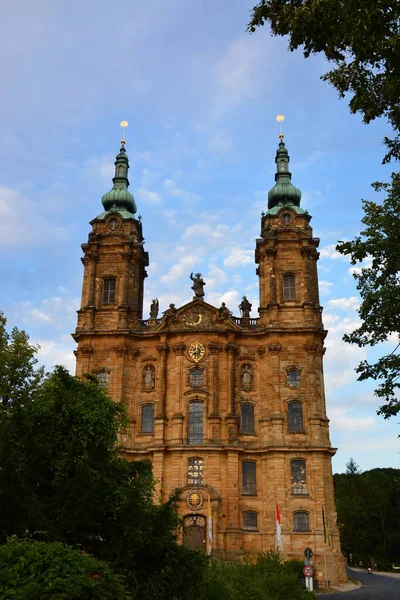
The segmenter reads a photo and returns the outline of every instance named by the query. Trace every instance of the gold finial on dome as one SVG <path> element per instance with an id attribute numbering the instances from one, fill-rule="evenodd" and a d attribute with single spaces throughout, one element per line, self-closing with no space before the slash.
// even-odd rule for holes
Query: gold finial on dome
<path id="1" fill-rule="evenodd" d="M 124 146 L 125 144 L 125 130 L 128 125 L 128 121 L 124 120 L 120 122 L 120 125 L 122 129 L 122 134 L 121 145 Z"/>
<path id="2" fill-rule="evenodd" d="M 284 115 L 280 114 L 276 116 L 276 121 L 280 123 L 280 130 L 279 137 L 281 141 L 284 139 L 284 135 L 282 132 L 282 123 L 285 119 Z"/>

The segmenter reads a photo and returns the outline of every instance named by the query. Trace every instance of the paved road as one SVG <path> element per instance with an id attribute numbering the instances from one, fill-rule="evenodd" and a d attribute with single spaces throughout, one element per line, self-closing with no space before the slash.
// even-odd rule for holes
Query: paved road
<path id="1" fill-rule="evenodd" d="M 357 570 L 347 569 L 348 575 L 353 578 L 361 582 L 362 587 L 351 592 L 330 594 L 326 595 L 319 595 L 319 599 L 325 598 L 331 600 L 400 600 L 400 579 L 398 575 L 390 576 L 389 574 L 381 575 L 374 573 L 370 576 L 368 573 Z"/>

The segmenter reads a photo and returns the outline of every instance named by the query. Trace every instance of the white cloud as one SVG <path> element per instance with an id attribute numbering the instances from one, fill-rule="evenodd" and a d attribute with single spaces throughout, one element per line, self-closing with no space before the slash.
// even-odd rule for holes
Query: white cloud
<path id="1" fill-rule="evenodd" d="M 231 108 L 238 106 L 256 95 L 260 85 L 259 70 L 266 65 L 265 57 L 269 55 L 266 52 L 265 43 L 261 36 L 243 36 L 231 42 L 222 56 L 217 60 L 212 71 L 215 83 L 216 93 L 215 109 L 217 114 L 220 114 Z M 266 76 L 264 68 L 264 78 Z"/>
<path id="2" fill-rule="evenodd" d="M 354 311 L 358 309 L 360 302 L 359 298 L 355 296 L 352 296 L 348 298 L 343 298 L 333 299 L 328 302 L 328 305 L 331 307 L 342 310 L 349 310 Z"/>
<path id="3" fill-rule="evenodd" d="M 359 430 L 364 430 L 373 428 L 376 420 L 371 416 L 365 417 L 358 415 L 350 415 L 348 408 L 336 406 L 330 406 L 329 415 L 331 426 L 344 431 L 349 431 L 353 432 Z"/>
<path id="4" fill-rule="evenodd" d="M 332 289 L 334 284 L 332 282 L 324 281 L 320 281 L 319 284 L 319 289 L 322 296 L 327 296 L 331 294 L 332 293 Z"/>
<path id="5" fill-rule="evenodd" d="M 100 181 L 105 185 L 111 187 L 112 185 L 112 179 L 115 174 L 115 169 L 114 164 L 115 158 L 110 154 L 100 157 L 93 156 L 86 160 L 83 166 L 83 172 L 85 177 Z"/>
<path id="6" fill-rule="evenodd" d="M 0 214 L 3 216 L 0 220 L 0 247 L 25 247 L 64 242 L 67 237 L 67 231 L 64 227 L 53 225 L 45 216 L 41 211 L 41 206 L 29 198 L 22 194 L 17 190 L 7 187 L 0 187 Z"/>
<path id="7" fill-rule="evenodd" d="M 30 313 L 29 318 L 27 321 L 32 321 L 30 320 L 36 321 L 43 322 L 51 322 L 52 320 L 51 316 L 37 309 L 33 309 Z"/>
<path id="8" fill-rule="evenodd" d="M 46 369 L 50 370 L 57 365 L 65 366 L 70 372 L 74 374 L 76 364 L 75 357 L 73 353 L 73 348 L 75 345 L 71 338 L 70 348 L 66 347 L 67 345 L 58 343 L 53 341 L 43 340 L 39 340 L 33 343 L 39 344 L 40 348 L 37 355 L 41 364 L 45 365 Z"/>
<path id="9" fill-rule="evenodd" d="M 185 274 L 190 274 L 190 272 L 194 267 L 198 258 L 197 256 L 193 255 L 186 255 L 181 258 L 179 262 L 172 266 L 169 272 L 165 275 L 161 277 L 161 281 L 166 284 L 169 284 L 175 282 L 179 279 Z"/>
<path id="10" fill-rule="evenodd" d="M 189 200 L 195 202 L 199 201 L 201 199 L 199 195 L 193 193 L 181 188 L 177 186 L 176 182 L 170 179 L 166 179 L 163 184 L 165 189 L 166 193 L 170 194 L 171 196 L 183 199 L 184 198 Z"/>
<path id="11" fill-rule="evenodd" d="M 244 250 L 239 248 L 235 248 L 231 250 L 229 255 L 223 262 L 224 266 L 230 268 L 234 268 L 240 266 L 244 266 L 252 263 L 254 259 L 254 250 Z"/>
<path id="12" fill-rule="evenodd" d="M 330 244 L 320 249 L 320 258 L 322 259 L 326 259 L 335 260 L 340 259 L 348 262 L 348 257 L 343 255 L 336 251 L 336 244 Z"/>
<path id="13" fill-rule="evenodd" d="M 160 179 L 161 173 L 157 171 L 152 170 L 147 168 L 142 170 L 141 178 L 140 181 L 140 185 L 142 188 L 146 188 L 146 189 L 153 186 Z"/>
<path id="14" fill-rule="evenodd" d="M 220 243 L 225 239 L 226 239 L 229 232 L 229 227 L 226 225 L 220 224 L 212 228 L 209 223 L 199 222 L 194 224 L 187 227 L 184 232 L 182 236 L 183 239 L 201 238 L 203 240 L 208 244 L 212 241 Z"/>
<path id="15" fill-rule="evenodd" d="M 141 202 L 148 204 L 160 204 L 162 201 L 161 197 L 155 192 L 148 191 L 147 189 L 143 188 L 138 188 L 136 191 L 136 198 Z"/>

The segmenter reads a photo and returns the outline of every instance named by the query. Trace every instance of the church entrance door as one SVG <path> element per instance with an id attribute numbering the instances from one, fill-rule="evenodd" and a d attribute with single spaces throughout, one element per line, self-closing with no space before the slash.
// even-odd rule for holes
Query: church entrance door
<path id="1" fill-rule="evenodd" d="M 206 541 L 206 517 L 199 515 L 189 515 L 184 518 L 184 532 L 183 539 L 184 545 L 190 547 L 198 549 L 202 547 L 205 551 Z"/>

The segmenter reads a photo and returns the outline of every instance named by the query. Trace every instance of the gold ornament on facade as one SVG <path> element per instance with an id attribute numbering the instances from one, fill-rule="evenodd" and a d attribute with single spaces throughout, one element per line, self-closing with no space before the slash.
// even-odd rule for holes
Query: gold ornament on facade
<path id="1" fill-rule="evenodd" d="M 196 490 L 197 491 L 190 491 L 187 496 L 187 503 L 188 507 L 192 510 L 199 510 L 202 506 L 203 501 L 202 496 L 200 492 Z"/>
<path id="2" fill-rule="evenodd" d="M 188 351 L 190 358 L 196 362 L 198 362 L 204 357 L 205 353 L 205 348 L 202 343 L 196 341 L 196 342 L 192 343 Z"/>

